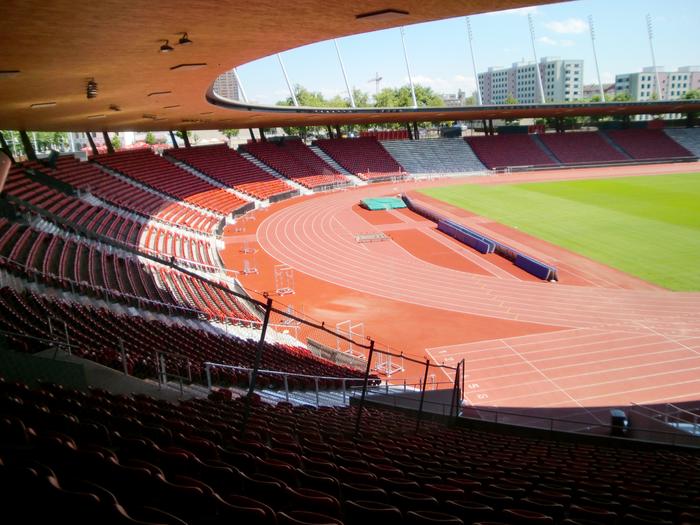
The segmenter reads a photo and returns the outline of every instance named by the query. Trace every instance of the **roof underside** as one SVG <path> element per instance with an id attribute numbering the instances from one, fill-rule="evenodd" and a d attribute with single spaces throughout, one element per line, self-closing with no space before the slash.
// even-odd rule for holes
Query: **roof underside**
<path id="1" fill-rule="evenodd" d="M 6 0 L 0 4 L 0 104 L 0 129 L 99 131 L 183 129 L 210 129 L 397 121 L 542 116 L 549 114 L 599 114 L 598 109 L 552 106 L 545 109 L 534 106 L 503 108 L 434 108 L 430 110 L 322 112 L 295 108 L 285 112 L 275 108 L 214 105 L 205 95 L 216 77 L 229 69 L 275 53 L 330 38 L 451 17 L 551 2 L 545 0 L 406 0 L 393 4 L 367 0 L 357 0 L 349 4 L 324 0 L 298 0 L 288 3 L 266 0 L 247 2 L 219 0 L 160 0 L 147 3 L 105 0 L 75 4 L 74 0 L 36 1 Z M 405 16 L 387 20 L 357 19 L 358 15 L 392 8 L 408 12 Z M 91 78 L 98 83 L 98 97 L 87 99 L 86 86 Z M 177 49 L 169 54 L 157 52 L 166 38 Z M 187 32 L 194 43 L 184 47 L 176 44 L 182 32 Z M 641 112 L 620 105 L 603 109 L 610 112 Z M 171 68 L 184 64 L 206 64 L 198 68 Z M 56 103 L 48 107 L 32 109 L 33 104 Z M 677 101 L 678 108 L 663 112 L 684 110 Z M 17 75 L 2 73 L 17 70 Z"/>

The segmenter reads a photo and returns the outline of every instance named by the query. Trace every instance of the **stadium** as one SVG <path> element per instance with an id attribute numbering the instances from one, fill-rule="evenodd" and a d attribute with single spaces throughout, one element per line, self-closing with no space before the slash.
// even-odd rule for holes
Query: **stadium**
<path id="1" fill-rule="evenodd" d="M 109 0 L 79 7 L 57 0 L 46 6 L 31 1 L 0 6 L 0 128 L 20 132 L 25 160 L 0 136 L 0 468 L 5 523 L 267 524 L 639 524 L 700 523 L 700 273 L 699 215 L 700 189 L 700 99 L 398 108 L 322 108 L 270 106 L 226 99 L 212 87 L 223 71 L 282 51 L 342 36 L 492 11 L 494 2 L 402 2 L 400 8 L 366 0 L 349 5 L 303 0 L 291 5 L 171 2 L 146 6 Z M 89 155 L 37 155 L 27 130 L 85 132 L 91 143 Z M 108 132 L 166 130 L 173 143 L 162 150 L 114 148 Z M 235 149 L 225 144 L 190 146 L 187 131 L 249 128 L 251 140 Z M 419 139 L 418 122 L 476 121 L 481 133 L 464 137 Z M 263 128 L 323 126 L 328 138 L 266 140 Z M 399 128 L 341 138 L 340 125 L 399 123 Z M 569 117 L 600 117 L 610 125 L 576 132 L 558 129 Z M 557 131 L 494 123 L 528 118 L 555 121 Z M 511 0 L 497 9 L 549 3 Z M 675 119 L 634 120 L 637 115 L 676 115 Z M 99 153 L 91 134 L 102 134 L 107 152 Z"/>

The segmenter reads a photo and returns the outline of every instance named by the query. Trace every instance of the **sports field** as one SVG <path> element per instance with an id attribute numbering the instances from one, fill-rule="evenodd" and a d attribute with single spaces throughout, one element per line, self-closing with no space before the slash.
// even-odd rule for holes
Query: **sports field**
<path id="1" fill-rule="evenodd" d="M 466 185 L 420 190 L 427 195 L 512 227 L 671 290 L 700 290 L 700 173 L 680 174 L 538 183 L 491 185 Z"/>

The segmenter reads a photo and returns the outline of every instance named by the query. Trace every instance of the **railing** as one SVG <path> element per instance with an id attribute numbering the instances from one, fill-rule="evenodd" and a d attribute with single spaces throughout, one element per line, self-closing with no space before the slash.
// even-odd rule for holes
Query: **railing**
<path id="1" fill-rule="evenodd" d="M 344 405 L 349 397 L 348 383 L 352 382 L 356 383 L 360 383 L 364 381 L 364 377 L 349 377 L 323 376 L 259 369 L 258 368 L 257 373 L 263 373 L 269 375 L 278 376 L 282 378 L 284 387 L 285 401 L 289 402 L 290 398 L 289 378 L 296 378 L 313 379 L 315 387 L 314 390 L 316 397 L 316 407 L 320 406 L 320 394 L 319 381 L 326 380 L 340 381 L 342 384 L 341 390 Z M 249 383 L 253 383 L 253 373 L 256 371 L 252 368 L 209 362 L 204 362 L 205 372 L 207 382 L 207 386 L 211 391 L 214 387 L 210 371 L 214 368 L 220 368 L 248 373 Z"/>

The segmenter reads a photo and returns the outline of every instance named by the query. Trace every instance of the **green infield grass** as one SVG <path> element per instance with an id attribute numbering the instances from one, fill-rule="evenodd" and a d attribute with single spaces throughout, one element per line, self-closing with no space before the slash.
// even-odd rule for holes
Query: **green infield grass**
<path id="1" fill-rule="evenodd" d="M 700 173 L 554 182 L 494 185 L 467 185 L 420 190 L 427 195 L 499 222 L 666 288 L 674 290 L 700 290 Z"/>

